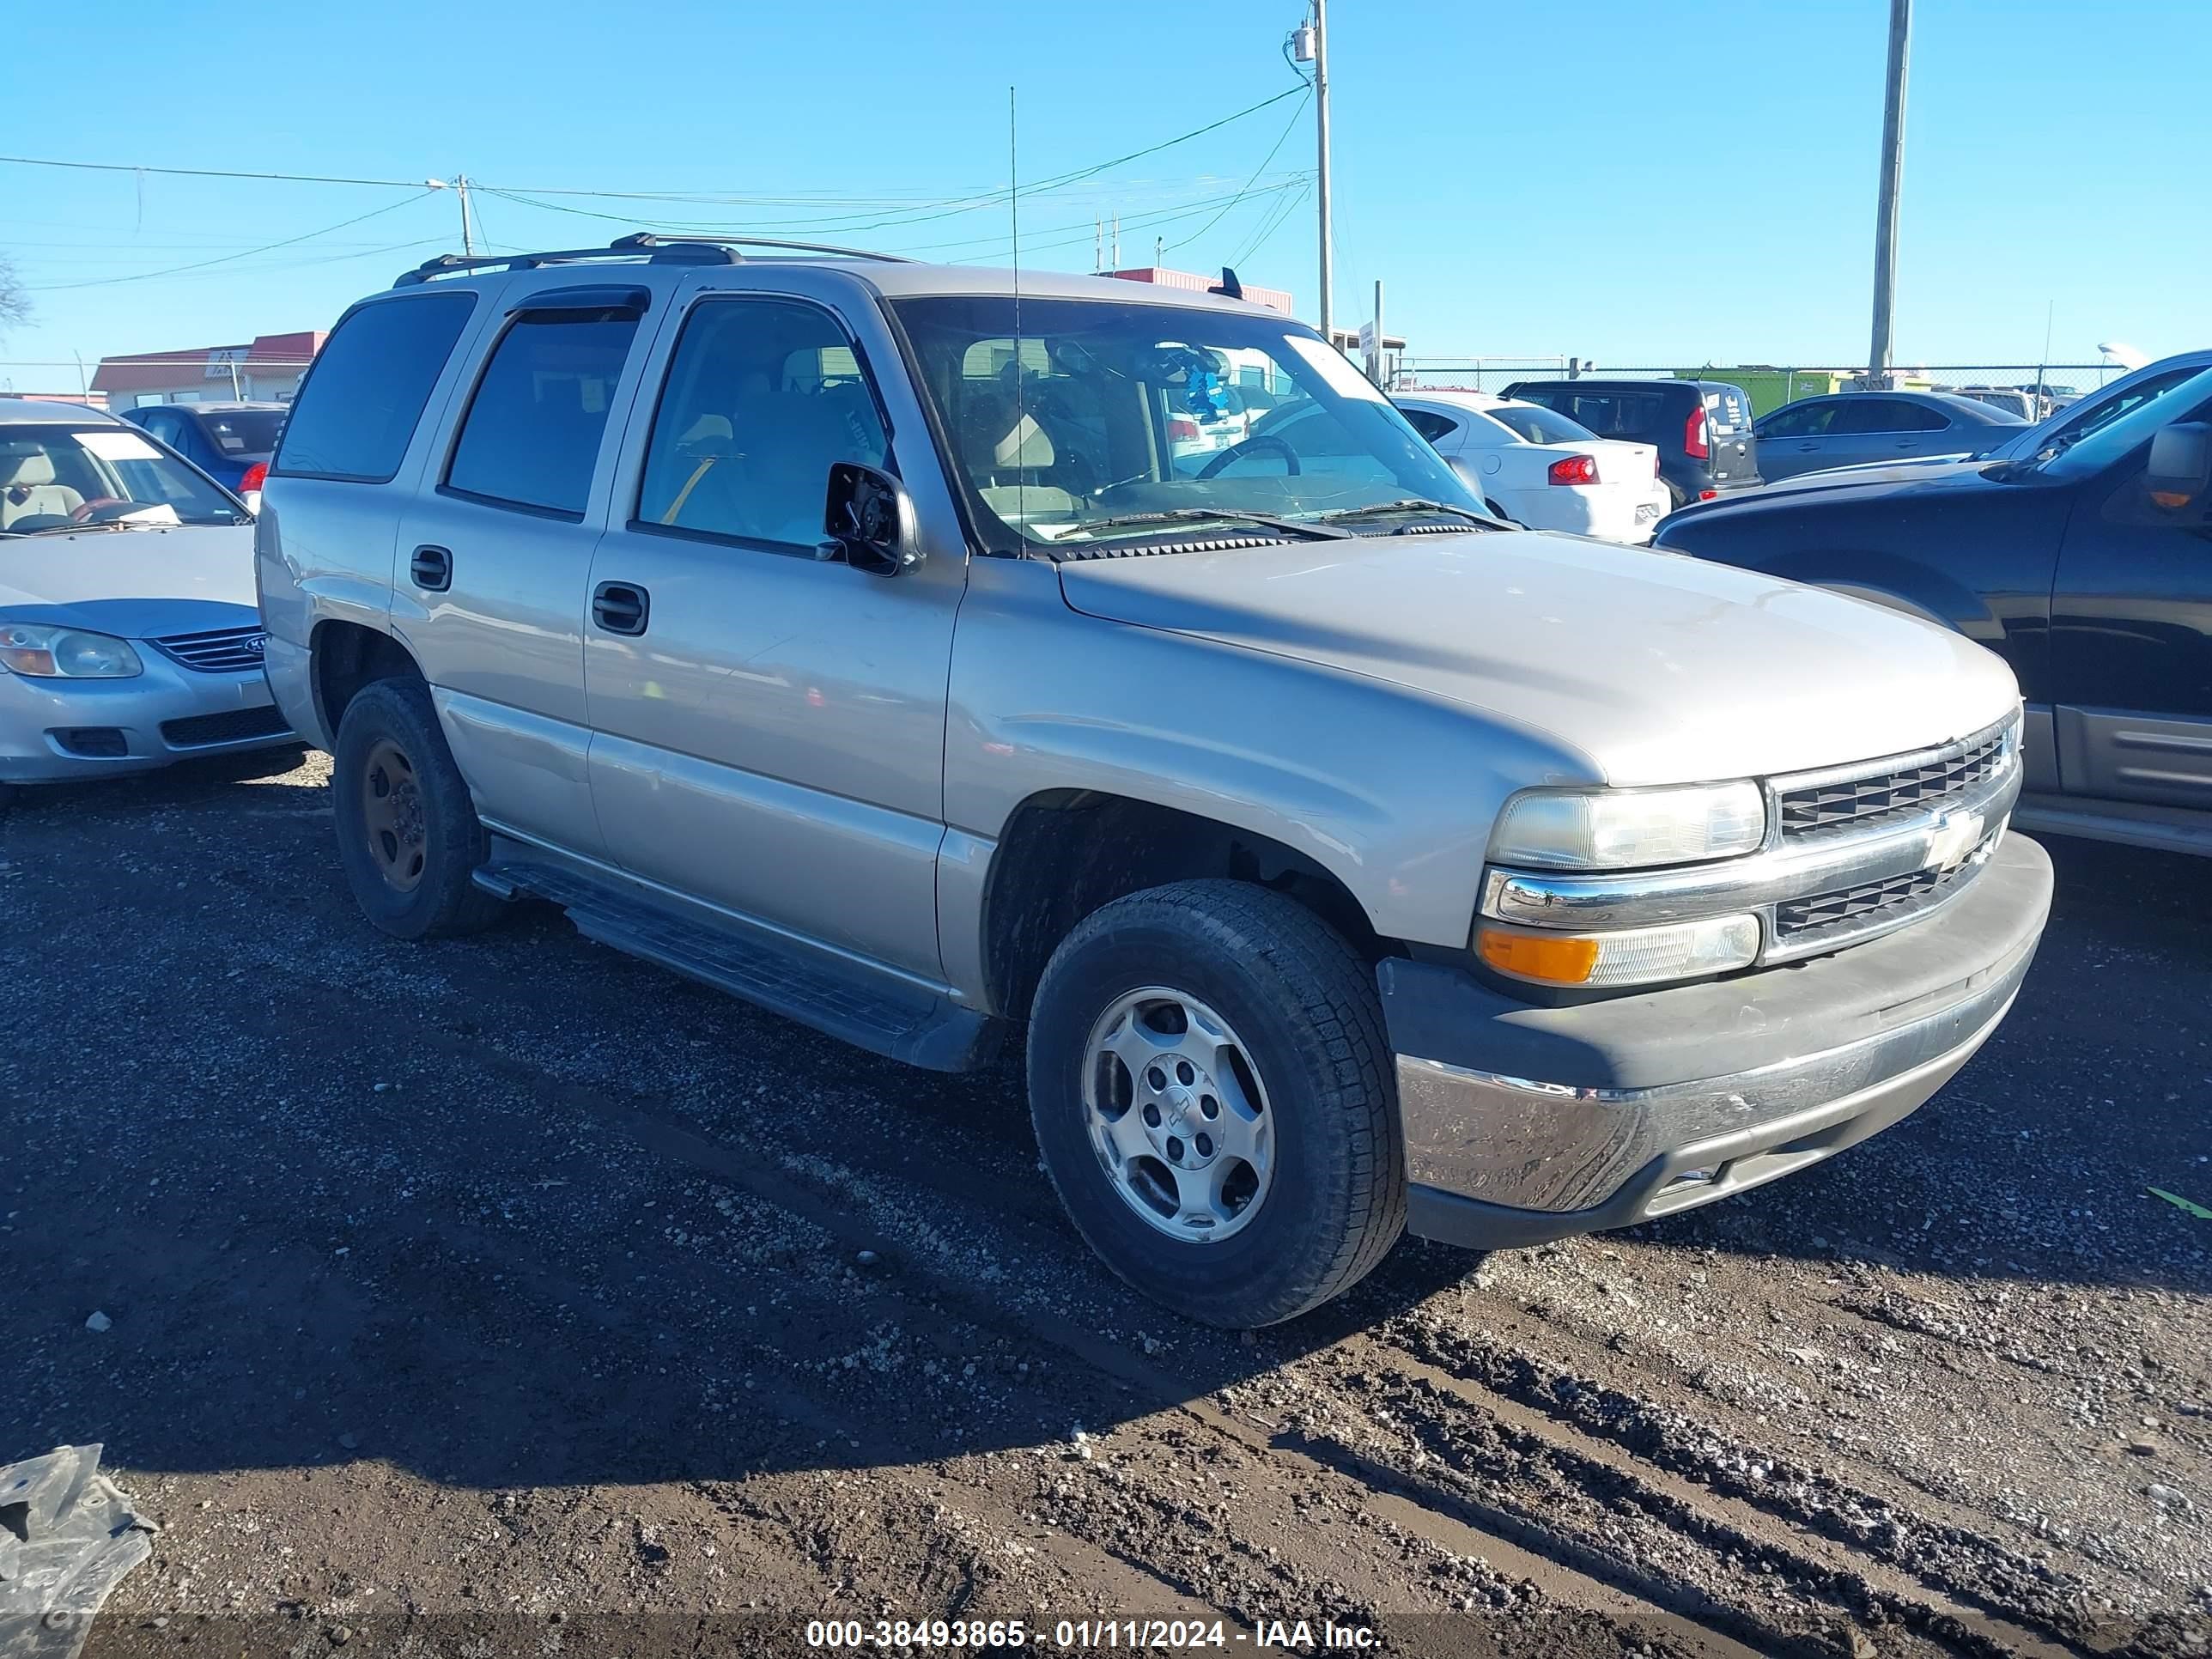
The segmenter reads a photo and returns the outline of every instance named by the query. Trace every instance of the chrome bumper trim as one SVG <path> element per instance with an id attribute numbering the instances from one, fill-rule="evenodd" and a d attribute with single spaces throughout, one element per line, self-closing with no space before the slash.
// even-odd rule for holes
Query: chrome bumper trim
<path id="1" fill-rule="evenodd" d="M 2007 963 L 1963 995 L 1922 1018 L 1866 1038 L 1743 1073 L 1642 1089 L 1581 1088 L 1482 1071 L 1411 1055 L 1398 1055 L 1396 1071 L 1411 1182 L 1484 1202 L 1538 1212 L 1580 1211 L 1600 1205 L 1656 1161 L 1704 1143 L 1741 1137 L 1771 1123 L 1786 1126 L 1824 1106 L 1839 1104 L 1916 1073 L 1926 1075 L 1929 1094 L 1950 1074 L 1940 1062 L 1969 1056 L 2008 1007 L 2033 958 L 2033 937 Z"/>

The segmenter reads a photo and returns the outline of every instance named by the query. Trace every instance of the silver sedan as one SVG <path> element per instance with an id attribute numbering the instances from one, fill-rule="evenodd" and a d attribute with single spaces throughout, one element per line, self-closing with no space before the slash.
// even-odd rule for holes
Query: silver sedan
<path id="1" fill-rule="evenodd" d="M 0 792 L 19 784 L 84 779 L 161 767 L 183 758 L 299 744 L 266 686 L 252 567 L 252 520 L 240 501 L 146 434 L 102 412 L 58 404 L 0 398 Z"/>

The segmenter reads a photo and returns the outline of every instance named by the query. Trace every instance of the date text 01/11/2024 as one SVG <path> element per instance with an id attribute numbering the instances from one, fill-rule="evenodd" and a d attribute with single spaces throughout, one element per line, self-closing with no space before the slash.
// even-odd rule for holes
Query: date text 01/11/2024
<path id="1" fill-rule="evenodd" d="M 815 1620 L 806 1626 L 805 1640 L 810 1649 L 871 1650 L 974 1647 L 1000 1650 L 1032 1646 L 1075 1651 L 1139 1650 L 1176 1651 L 1225 1648 L 1231 1641 L 1257 1649 L 1305 1652 L 1371 1650 L 1376 1644 L 1376 1633 L 1368 1626 L 1296 1620 L 1267 1620 L 1256 1622 L 1249 1631 L 1228 1632 L 1224 1620 L 1084 1619 L 1058 1620 L 1051 1626 L 1031 1627 L 1019 1620 Z"/>

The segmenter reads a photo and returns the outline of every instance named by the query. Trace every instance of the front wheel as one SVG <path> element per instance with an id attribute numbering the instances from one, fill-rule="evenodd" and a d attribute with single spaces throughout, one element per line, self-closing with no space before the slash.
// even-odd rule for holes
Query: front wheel
<path id="1" fill-rule="evenodd" d="M 1339 934 L 1293 900 L 1244 883 L 1209 880 L 1172 884 L 1105 905 L 1074 928 L 1048 963 L 1034 1002 L 1028 1054 L 1031 1113 L 1048 1172 L 1079 1232 L 1119 1275 L 1175 1310 L 1212 1325 L 1247 1328 L 1289 1320 L 1343 1291 L 1375 1267 L 1404 1227 L 1406 1178 L 1389 1048 L 1370 970 Z"/>

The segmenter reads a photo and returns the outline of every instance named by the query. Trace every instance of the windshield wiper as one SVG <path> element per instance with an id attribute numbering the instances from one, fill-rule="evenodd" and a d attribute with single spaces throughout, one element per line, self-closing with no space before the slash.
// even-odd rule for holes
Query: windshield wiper
<path id="1" fill-rule="evenodd" d="M 1504 527 L 1497 520 L 1472 510 L 1425 498 L 1405 498 L 1363 507 L 1338 509 L 1319 515 L 1322 522 L 1329 524 L 1394 513 L 1420 513 L 1449 514 L 1487 530 Z"/>
<path id="2" fill-rule="evenodd" d="M 1316 521 L 1299 520 L 1236 510 L 1180 507 L 1123 514 L 1097 520 L 1080 521 L 1071 528 L 1073 532 L 1085 532 L 1110 529 L 1205 522 L 1232 526 L 1248 525 L 1307 539 L 1342 538 L 1352 534 Z"/>

